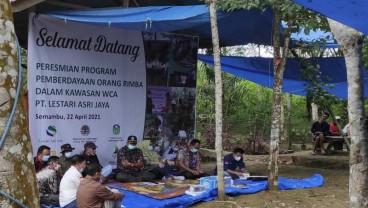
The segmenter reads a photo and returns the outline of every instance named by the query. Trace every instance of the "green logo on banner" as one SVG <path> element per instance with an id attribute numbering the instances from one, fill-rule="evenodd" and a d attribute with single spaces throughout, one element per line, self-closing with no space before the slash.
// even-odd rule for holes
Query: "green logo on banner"
<path id="1" fill-rule="evenodd" d="M 114 135 L 118 135 L 120 132 L 120 126 L 118 124 L 114 124 L 116 125 L 113 125 L 113 133 Z"/>
<path id="2" fill-rule="evenodd" d="M 50 127 L 49 125 L 46 131 L 47 135 L 53 137 L 56 135 L 57 131 L 55 127 L 55 126 L 50 125 Z"/>

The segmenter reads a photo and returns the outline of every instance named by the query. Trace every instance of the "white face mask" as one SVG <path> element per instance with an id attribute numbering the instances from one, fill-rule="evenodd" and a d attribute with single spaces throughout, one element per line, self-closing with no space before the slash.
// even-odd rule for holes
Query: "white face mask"
<path id="1" fill-rule="evenodd" d="M 47 162 L 50 156 L 48 155 L 43 155 L 42 160 L 43 162 Z"/>
<path id="2" fill-rule="evenodd" d="M 66 158 L 71 158 L 73 156 L 72 152 L 66 152 L 65 155 Z"/>
<path id="3" fill-rule="evenodd" d="M 240 161 L 241 157 L 236 156 L 233 158 L 237 161 Z"/>

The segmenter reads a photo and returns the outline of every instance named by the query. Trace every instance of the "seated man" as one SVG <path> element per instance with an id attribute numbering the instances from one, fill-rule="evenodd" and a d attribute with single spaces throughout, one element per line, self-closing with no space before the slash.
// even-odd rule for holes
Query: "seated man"
<path id="1" fill-rule="evenodd" d="M 76 148 L 73 148 L 70 144 L 66 143 L 68 144 L 63 144 L 61 147 L 61 152 L 62 156 L 60 156 L 59 161 L 59 162 L 61 166 L 61 171 L 63 175 L 69 168 L 70 168 L 72 164 L 71 163 L 71 157 L 73 156 L 72 151 Z"/>
<path id="2" fill-rule="evenodd" d="M 121 200 L 124 196 L 122 193 L 118 192 L 117 193 L 113 192 L 108 188 L 100 183 L 101 172 L 101 168 L 96 162 L 91 164 L 87 165 L 85 172 L 86 172 L 86 177 L 82 179 L 79 186 L 77 190 L 76 199 L 78 208 L 94 208 L 92 207 L 101 208 L 101 207 L 108 208 L 121 208 Z M 104 203 L 109 201 L 113 201 L 113 203 Z M 109 206 L 105 205 L 109 204 Z"/>
<path id="3" fill-rule="evenodd" d="M 142 150 L 136 147 L 137 143 L 137 137 L 132 135 L 127 138 L 127 144 L 120 149 L 117 154 L 117 169 L 116 180 L 120 182 L 132 182 L 151 181 L 154 179 L 154 175 L 150 173 L 142 171 L 144 164 L 143 159 L 143 155 Z"/>
<path id="4" fill-rule="evenodd" d="M 102 169 L 102 166 L 99 161 L 98 157 L 96 153 L 96 149 L 97 147 L 94 142 L 86 142 L 84 145 L 84 150 L 82 154 L 86 159 L 87 163 L 87 165 L 92 164 L 98 164 Z M 103 183 L 106 182 L 108 176 L 111 172 L 112 170 L 112 166 L 110 165 L 106 165 L 108 166 L 103 167 L 102 172 L 104 173 L 101 177 L 100 181 Z M 85 172 L 83 172 L 82 175 L 85 176 Z"/>
<path id="5" fill-rule="evenodd" d="M 47 162 L 47 166 L 41 170 L 36 174 L 37 181 L 39 189 L 40 199 L 40 203 L 43 204 L 50 206 L 59 206 L 59 186 L 61 177 L 60 176 L 60 171 L 59 173 L 60 166 L 58 163 L 59 158 L 56 156 L 50 156 Z"/>
<path id="6" fill-rule="evenodd" d="M 187 179 L 196 179 L 207 175 L 202 171 L 200 156 L 198 152 L 200 147 L 200 141 L 197 139 L 193 139 L 187 147 L 183 146 L 178 152 L 177 157 L 178 166 L 180 170 L 179 170 L 178 174 L 179 176 L 183 176 Z"/>
<path id="7" fill-rule="evenodd" d="M 333 120 L 329 125 L 331 134 L 333 136 L 339 136 L 340 134 L 339 127 L 338 129 L 337 122 L 336 124 Z M 339 116 L 335 116 L 336 121 L 339 123 L 340 123 L 341 119 Z"/>
<path id="8" fill-rule="evenodd" d="M 96 149 L 97 147 L 94 142 L 86 142 L 84 145 L 83 157 L 84 156 L 86 158 L 87 164 L 91 164 L 93 163 L 97 164 L 101 167 L 99 160 L 96 154 Z"/>
<path id="9" fill-rule="evenodd" d="M 148 171 L 154 175 L 155 175 L 155 179 L 159 179 L 169 180 L 173 179 L 174 180 L 184 180 L 186 179 L 182 176 L 176 176 L 177 173 L 176 156 L 178 149 L 176 140 L 173 140 L 166 149 L 163 154 L 162 159 L 154 168 Z"/>
<path id="10" fill-rule="evenodd" d="M 329 114 L 328 113 L 324 113 L 322 116 L 320 121 L 315 121 L 312 126 L 311 129 L 311 131 L 314 136 L 313 140 L 314 140 L 313 150 L 313 154 L 315 155 L 317 150 L 317 147 L 320 146 L 322 152 L 322 150 L 324 150 L 324 137 L 330 135 L 330 127 L 328 123 L 326 121 L 329 116 Z"/>
<path id="11" fill-rule="evenodd" d="M 37 152 L 37 156 L 34 157 L 34 159 L 35 169 L 36 173 L 47 166 L 47 162 L 49 157 L 50 157 L 50 147 L 49 147 L 45 145 L 41 145 L 38 149 Z"/>
<path id="12" fill-rule="evenodd" d="M 233 151 L 233 153 L 229 154 L 224 157 L 224 176 L 231 176 L 233 180 L 238 179 L 240 178 L 238 177 L 243 175 L 243 173 L 247 173 L 243 159 L 244 150 L 241 148 L 235 148 Z"/>
<path id="13" fill-rule="evenodd" d="M 71 159 L 72 165 L 66 172 L 63 177 L 60 184 L 60 191 L 59 198 L 60 206 L 64 208 L 75 208 L 77 207 L 76 198 L 76 193 L 80 183 L 80 181 L 82 177 L 82 173 L 86 167 L 86 159 L 84 156 L 80 155 L 74 155 Z"/>

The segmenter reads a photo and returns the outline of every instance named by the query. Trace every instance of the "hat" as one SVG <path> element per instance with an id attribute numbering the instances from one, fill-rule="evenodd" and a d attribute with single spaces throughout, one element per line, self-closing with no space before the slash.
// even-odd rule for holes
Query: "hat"
<path id="1" fill-rule="evenodd" d="M 61 153 L 66 152 L 68 152 L 73 150 L 76 148 L 74 148 L 68 143 L 64 144 L 61 146 Z"/>
<path id="2" fill-rule="evenodd" d="M 341 120 L 340 116 L 335 116 L 336 121 L 337 120 Z"/>
<path id="3" fill-rule="evenodd" d="M 128 136 L 127 140 L 128 142 L 131 141 L 137 142 L 137 137 L 133 135 L 129 136 Z"/>
<path id="4" fill-rule="evenodd" d="M 94 142 L 87 142 L 84 144 L 84 148 L 97 148 L 97 147 Z"/>

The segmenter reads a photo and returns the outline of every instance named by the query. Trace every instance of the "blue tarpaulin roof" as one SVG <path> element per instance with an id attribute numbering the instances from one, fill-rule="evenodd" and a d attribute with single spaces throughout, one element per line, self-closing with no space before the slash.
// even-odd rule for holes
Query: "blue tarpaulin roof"
<path id="1" fill-rule="evenodd" d="M 143 31 L 160 32 L 175 32 L 199 36 L 202 43 L 207 43 L 212 44 L 209 11 L 207 6 L 203 5 L 193 5 L 191 6 L 159 6 L 132 8 L 109 8 L 85 10 L 79 10 L 61 11 L 49 13 L 51 15 L 63 19 L 87 23 L 100 24 L 113 27 Z M 243 45 L 251 43 L 270 45 L 272 37 L 271 33 L 272 29 L 272 12 L 270 9 L 263 12 L 256 10 L 247 11 L 243 10 L 237 10 L 232 12 L 218 12 L 218 21 L 220 41 L 223 46 Z M 262 25 L 262 29 L 260 29 L 259 25 Z"/>
<path id="2" fill-rule="evenodd" d="M 159 6 L 132 8 L 110 8 L 83 10 L 73 10 L 52 12 L 47 14 L 63 19 L 87 23 L 107 25 L 105 26 L 144 31 L 159 32 L 172 32 L 199 36 L 201 46 L 207 46 L 212 45 L 210 19 L 208 7 L 205 5 L 193 5 L 189 6 Z M 259 10 L 237 10 L 229 12 L 217 11 L 220 42 L 222 46 L 244 45 L 250 43 L 267 45 L 271 45 L 272 37 L 272 10 L 270 9 L 263 12 Z M 292 35 L 293 39 L 299 41 L 309 41 L 330 36 L 330 33 L 321 31 L 313 32 L 308 36 L 302 33 Z M 337 45 L 333 43 L 333 39 L 329 39 L 327 47 L 336 47 Z"/>
<path id="3" fill-rule="evenodd" d="M 239 57 L 221 56 L 221 66 L 223 71 L 245 79 L 269 88 L 273 88 L 274 81 L 273 70 L 273 59 L 271 58 L 251 57 L 253 58 L 245 57 Z M 324 88 L 330 93 L 345 100 L 348 96 L 347 75 L 345 61 L 343 57 L 332 57 L 330 58 L 316 58 L 310 59 L 310 62 L 319 65 L 323 75 L 324 83 L 329 84 L 334 84 L 334 88 Z M 306 94 L 305 88 L 309 84 L 308 80 L 303 79 L 302 76 L 301 66 L 296 59 L 290 58 L 287 61 L 284 75 L 283 86 L 283 91 L 293 94 L 305 96 Z M 213 56 L 207 55 L 199 55 L 197 59 L 207 64 L 213 65 Z M 363 69 L 364 87 L 368 87 L 368 71 Z M 365 97 L 368 97 L 368 92 L 365 90 Z"/>
<path id="4" fill-rule="evenodd" d="M 368 35 L 368 0 L 291 0 L 307 8 L 317 12 L 334 20 L 356 29 Z"/>

